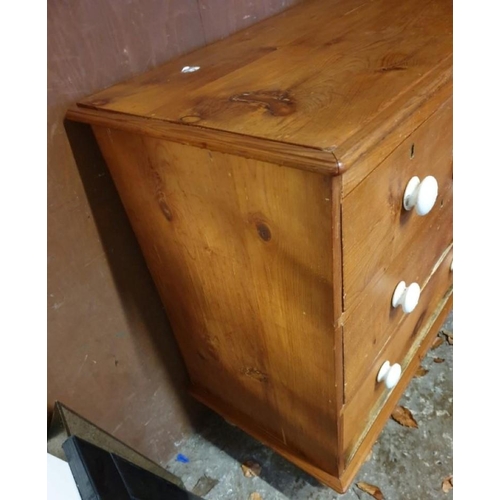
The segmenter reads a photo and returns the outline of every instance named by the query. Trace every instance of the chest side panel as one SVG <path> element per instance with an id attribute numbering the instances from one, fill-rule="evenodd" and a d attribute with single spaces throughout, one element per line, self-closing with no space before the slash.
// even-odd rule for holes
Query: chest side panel
<path id="1" fill-rule="evenodd" d="M 313 173 L 95 126 L 95 133 L 163 301 L 188 369 L 193 385 L 223 401 L 323 469 L 334 473 L 336 451 L 334 314 L 333 309 L 332 194 L 331 179 Z"/>

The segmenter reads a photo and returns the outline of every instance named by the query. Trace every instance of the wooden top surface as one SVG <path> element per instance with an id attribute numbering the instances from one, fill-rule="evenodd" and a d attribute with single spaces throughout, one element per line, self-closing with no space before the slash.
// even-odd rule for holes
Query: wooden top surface
<path id="1" fill-rule="evenodd" d="M 130 115 L 158 123 L 178 124 L 188 134 L 194 127 L 210 132 L 223 130 L 228 138 L 235 134 L 259 139 L 262 149 L 269 141 L 330 153 L 332 164 L 362 144 L 380 140 L 452 77 L 452 1 L 446 0 L 310 0 L 220 41 L 173 60 L 145 74 L 102 91 L 78 103 L 81 113 L 85 113 L 84 108 Z M 181 73 L 184 66 L 199 66 L 200 70 L 190 73 Z"/>

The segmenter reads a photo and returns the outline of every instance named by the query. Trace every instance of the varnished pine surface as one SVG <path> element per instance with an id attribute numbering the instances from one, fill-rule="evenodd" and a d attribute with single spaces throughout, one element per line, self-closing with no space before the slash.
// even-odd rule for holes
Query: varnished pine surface
<path id="1" fill-rule="evenodd" d="M 95 133 L 166 309 L 193 384 L 224 400 L 286 445 L 300 453 L 312 463 L 330 473 L 337 472 L 337 418 L 343 387 L 335 379 L 343 355 L 335 345 L 334 310 L 340 309 L 332 290 L 340 297 L 341 283 L 333 283 L 333 265 L 340 269 L 340 257 L 332 254 L 332 228 L 332 179 L 313 173 L 274 165 L 110 129 L 95 127 Z"/>
<path id="2" fill-rule="evenodd" d="M 409 116 L 451 77 L 452 22 L 451 13 L 452 5 L 449 0 L 406 1 L 388 0 L 348 0 L 344 1 L 310 0 L 214 44 L 172 61 L 140 77 L 105 90 L 80 102 L 82 106 L 241 135 L 332 152 L 347 169 L 360 154 L 359 147 L 372 147 Z M 187 65 L 202 67 L 198 72 L 183 74 L 180 70 Z M 332 173 L 336 173 L 336 163 L 332 157 Z M 346 163 L 342 157 L 353 158 Z"/>
<path id="3" fill-rule="evenodd" d="M 161 120 L 144 120 L 143 118 L 124 114 L 74 106 L 67 111 L 67 119 L 85 123 L 124 131 L 202 148 L 208 148 L 212 151 L 229 153 L 247 158 L 271 162 L 277 165 L 290 167 L 330 175 L 337 175 L 341 172 L 338 160 L 332 152 L 305 147 L 287 143 L 273 142 L 258 138 L 198 127 L 192 127 L 182 124 L 166 122 Z"/>

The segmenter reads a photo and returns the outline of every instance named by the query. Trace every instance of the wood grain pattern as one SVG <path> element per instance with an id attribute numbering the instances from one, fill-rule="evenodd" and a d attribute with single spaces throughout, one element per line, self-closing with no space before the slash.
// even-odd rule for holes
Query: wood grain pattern
<path id="1" fill-rule="evenodd" d="M 366 374 L 364 382 L 346 405 L 343 413 L 344 431 L 344 448 L 347 463 L 351 459 L 363 432 L 369 425 L 384 404 L 389 392 L 384 386 L 376 381 L 377 374 L 384 361 L 388 360 L 392 363 L 400 363 L 404 371 L 414 357 L 416 351 L 432 322 L 434 322 L 434 317 L 439 309 L 438 305 L 451 290 L 452 282 L 452 274 L 450 267 L 453 254 L 451 245 L 437 261 L 440 265 L 433 270 L 422 292 L 422 297 L 417 307 L 411 314 L 401 319 L 396 332 L 388 341 L 386 345 L 375 358 L 371 368 Z"/>
<path id="2" fill-rule="evenodd" d="M 407 284 L 415 282 L 422 286 L 437 259 L 452 240 L 453 235 L 452 214 L 453 210 L 452 169 L 452 106 L 449 100 L 438 112 L 413 134 L 391 155 L 345 198 L 343 204 L 343 219 L 344 311 L 343 322 L 344 326 L 345 400 L 350 401 L 380 349 L 404 316 L 401 308 L 393 309 L 391 299 L 396 285 L 403 279 Z M 416 174 L 422 179 L 427 175 L 434 175 L 438 181 L 440 193 L 433 209 L 426 216 L 420 217 L 414 211 L 406 212 L 401 204 L 407 181 Z"/>
<path id="3" fill-rule="evenodd" d="M 185 125 L 150 119 L 145 121 L 139 117 L 132 117 L 124 114 L 107 112 L 103 113 L 98 110 L 80 108 L 73 106 L 67 112 L 68 119 L 90 124 L 121 130 L 204 148 L 209 147 L 213 151 L 235 154 L 246 158 L 260 160 L 328 175 L 338 175 L 341 166 L 332 152 L 277 142 L 264 141 L 258 138 L 225 132 L 218 132 L 200 127 L 193 128 Z"/>
<path id="4" fill-rule="evenodd" d="M 192 383 L 219 398 L 231 401 L 234 407 L 326 471 L 334 474 L 338 466 L 333 459 L 337 450 L 335 427 L 337 392 L 343 388 L 335 385 L 335 355 L 333 328 L 332 237 L 332 191 L 330 179 L 320 175 L 108 129 L 95 127 L 95 132 L 168 313 L 175 334 L 186 362 Z"/>
<path id="5" fill-rule="evenodd" d="M 368 134 L 365 138 L 370 140 L 370 146 L 359 147 L 354 139 L 351 144 L 345 144 L 346 151 L 336 150 L 336 155 L 341 156 L 344 163 L 340 165 L 340 170 L 343 174 L 343 192 L 346 196 L 379 165 L 404 141 L 439 109 L 443 102 L 447 101 L 452 94 L 451 67 L 438 79 L 440 80 L 435 89 L 428 89 L 424 91 L 427 99 L 417 105 L 413 102 L 407 102 L 400 108 L 399 115 L 395 120 L 386 113 L 386 117 L 392 118 L 394 126 L 390 129 L 380 130 L 375 123 L 370 124 Z M 347 169 L 344 165 L 354 165 L 356 167 Z"/>
<path id="6" fill-rule="evenodd" d="M 342 156 L 360 156 L 359 148 L 372 147 L 419 107 L 451 77 L 451 3 L 447 0 L 419 2 L 412 0 L 404 2 L 376 0 L 372 2 L 312 0 L 210 46 L 184 56 L 133 80 L 108 89 L 80 102 L 83 106 L 176 123 L 245 135 L 332 152 L 340 151 L 339 159 L 346 169 L 352 165 Z M 184 74 L 180 71 L 185 66 L 201 66 L 200 71 Z"/>
<path id="7" fill-rule="evenodd" d="M 436 231 L 442 229 L 451 231 L 451 220 L 446 220 L 447 228 L 441 214 L 453 203 L 452 196 L 452 103 L 451 98 L 430 118 L 403 142 L 367 177 L 358 186 L 354 192 L 345 195 L 343 203 L 343 219 L 345 223 L 343 234 L 344 247 L 345 301 L 345 309 L 349 310 L 365 292 L 366 288 L 373 280 L 377 281 L 385 275 L 385 263 L 389 262 L 405 249 L 409 251 L 417 239 L 429 241 L 432 237 L 430 233 L 423 234 L 433 226 Z M 406 186 L 411 177 L 418 176 L 421 180 L 430 174 L 438 180 L 439 194 L 434 207 L 428 215 L 420 217 L 413 211 L 407 212 L 403 207 L 402 201 Z M 434 259 L 442 253 L 443 248 L 434 255 Z"/>

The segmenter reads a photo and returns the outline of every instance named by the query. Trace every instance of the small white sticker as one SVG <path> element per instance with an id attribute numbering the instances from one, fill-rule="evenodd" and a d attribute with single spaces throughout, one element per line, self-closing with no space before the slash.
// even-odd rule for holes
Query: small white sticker
<path id="1" fill-rule="evenodd" d="M 183 73 L 190 73 L 198 71 L 201 68 L 198 66 L 186 66 L 180 71 Z"/>

